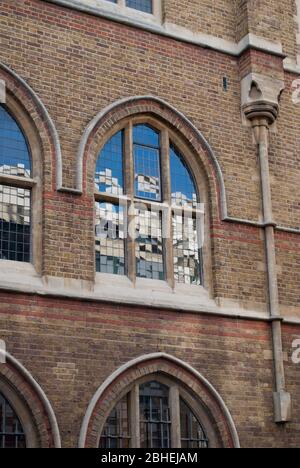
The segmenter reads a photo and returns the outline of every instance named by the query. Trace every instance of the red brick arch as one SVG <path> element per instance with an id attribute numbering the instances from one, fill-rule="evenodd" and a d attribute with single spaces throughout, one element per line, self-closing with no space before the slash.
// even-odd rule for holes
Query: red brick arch
<path id="1" fill-rule="evenodd" d="M 61 442 L 59 430 L 54 412 L 50 403 L 47 397 L 37 382 L 23 365 L 12 356 L 6 352 L 6 364 L 0 364 L 0 388 L 6 399 L 11 402 L 15 401 L 19 401 L 19 409 L 15 408 L 19 418 L 24 417 L 23 428 L 30 448 L 61 448 Z M 18 415 L 18 409 L 22 413 Z"/>
<path id="2" fill-rule="evenodd" d="M 117 402 L 121 394 L 135 382 L 145 376 L 159 374 L 169 376 L 188 388 L 196 395 L 199 402 L 208 409 L 212 422 L 218 429 L 221 440 L 221 445 L 225 448 L 239 448 L 239 438 L 232 418 L 227 407 L 221 397 L 211 384 L 198 372 L 190 366 L 182 361 L 172 356 L 162 353 L 149 354 L 136 359 L 126 364 L 115 372 L 101 385 L 91 401 L 88 408 L 82 425 L 79 443 L 80 448 L 95 448 L 99 439 L 99 434 L 112 408 Z"/>

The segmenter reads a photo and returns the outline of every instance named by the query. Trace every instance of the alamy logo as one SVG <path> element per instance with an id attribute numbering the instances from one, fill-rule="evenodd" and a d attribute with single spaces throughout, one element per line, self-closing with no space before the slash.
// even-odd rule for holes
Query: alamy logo
<path id="1" fill-rule="evenodd" d="M 0 340 L 0 364 L 5 364 L 6 360 L 6 345 L 4 340 Z"/>
<path id="2" fill-rule="evenodd" d="M 2 80 L 0 80 L 0 103 L 4 104 L 6 101 L 6 89 L 5 82 Z"/>
<path id="3" fill-rule="evenodd" d="M 300 104 L 300 79 L 296 79 L 298 80 L 294 80 L 292 84 L 292 100 L 295 105 Z"/>
<path id="4" fill-rule="evenodd" d="M 295 350 L 292 355 L 292 360 L 293 364 L 300 364 L 300 339 L 297 339 L 293 341 L 292 348 L 295 349 Z"/>

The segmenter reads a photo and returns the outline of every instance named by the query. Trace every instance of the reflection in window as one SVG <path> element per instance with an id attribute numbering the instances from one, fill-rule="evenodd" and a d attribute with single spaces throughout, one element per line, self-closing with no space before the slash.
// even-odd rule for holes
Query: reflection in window
<path id="1" fill-rule="evenodd" d="M 152 381 L 140 386 L 140 416 L 141 448 L 170 448 L 171 444 L 171 437 L 170 433 L 171 429 L 171 424 L 169 406 L 169 388 L 158 382 Z"/>
<path id="2" fill-rule="evenodd" d="M 133 130 L 133 146 L 134 156 L 135 178 L 135 196 L 148 200 L 159 201 L 161 200 L 160 162 L 159 133 L 154 130 L 150 127 L 146 125 L 136 125 Z"/>
<path id="3" fill-rule="evenodd" d="M 153 12 L 152 0 L 126 0 L 126 6 L 146 13 L 152 14 Z"/>
<path id="4" fill-rule="evenodd" d="M 30 190 L 2 185 L 0 185 L 0 259 L 24 262 L 30 262 L 30 213 L 31 209 L 30 202 Z"/>
<path id="5" fill-rule="evenodd" d="M 167 279 L 170 284 L 174 281 L 181 283 L 198 285 L 203 284 L 202 249 L 203 243 L 201 232 L 203 218 L 200 214 L 199 199 L 193 177 L 183 157 L 173 144 L 168 129 L 155 130 L 148 122 L 138 123 L 134 120 L 128 120 L 123 129 L 110 138 L 101 151 L 98 158 L 95 175 L 95 198 L 98 203 L 108 203 L 111 208 L 120 202 L 129 215 L 129 219 L 115 208 L 114 231 L 122 232 L 122 236 L 115 236 L 113 241 L 105 241 L 96 234 L 96 267 L 98 272 L 112 272 L 119 275 L 125 274 L 124 261 L 124 241 L 129 234 L 130 239 L 126 244 L 126 256 L 130 259 L 136 258 L 136 265 L 131 261 L 127 262 L 129 277 L 134 281 L 135 277 L 162 280 Z M 99 210 L 99 205 L 97 209 L 97 230 L 102 221 L 107 222 L 102 216 L 110 216 L 106 209 Z M 165 257 L 174 258 L 174 269 L 171 261 L 165 262 Z M 171 229 L 171 219 L 173 219 L 173 235 L 168 239 Z M 184 222 L 182 217 L 189 213 L 191 218 Z M 136 239 L 134 239 L 133 232 L 136 226 Z M 162 152 L 162 140 L 166 141 Z M 163 154 L 164 160 L 163 166 L 160 159 Z M 129 147 L 125 147 L 125 139 Z M 118 251 L 119 256 L 113 252 Z"/>
<path id="6" fill-rule="evenodd" d="M 137 276 L 143 278 L 162 280 L 164 279 L 164 266 L 163 251 L 162 228 L 162 224 L 161 213 L 158 211 L 149 211 L 148 209 L 140 208 L 135 209 L 137 228 L 136 253 Z"/>
<path id="7" fill-rule="evenodd" d="M 25 435 L 19 419 L 11 406 L 1 393 L 0 395 L 0 448 L 26 448 L 26 444 Z"/>
<path id="8" fill-rule="evenodd" d="M 96 202 L 96 224 L 95 233 L 96 255 L 96 271 L 110 274 L 125 275 L 125 244 L 124 221 L 124 212 L 123 207 L 116 204 L 101 202 Z"/>
<path id="9" fill-rule="evenodd" d="M 104 449 L 108 449 L 129 448 L 130 444 L 130 440 L 128 408 L 128 395 L 126 395 L 116 406 L 112 411 L 110 415 L 107 420 L 102 433 L 100 441 L 100 448 Z"/>
<path id="10" fill-rule="evenodd" d="M 109 140 L 101 151 L 101 155 L 98 159 L 96 167 L 95 180 L 96 189 L 104 193 L 116 195 L 123 195 L 123 133 L 121 130 Z"/>
<path id="11" fill-rule="evenodd" d="M 208 440 L 202 427 L 200 423 L 196 417 L 186 403 L 180 398 L 180 408 L 181 430 L 181 444 L 182 448 L 193 449 L 208 448 Z"/>
<path id="12" fill-rule="evenodd" d="M 170 158 L 171 180 L 172 204 L 179 206 L 185 206 L 187 205 L 193 208 L 197 208 L 197 193 L 195 185 L 189 170 L 181 154 L 177 151 L 172 144 L 170 147 Z"/>
<path id="13" fill-rule="evenodd" d="M 30 177 L 31 175 L 31 165 L 29 152 L 27 143 L 23 134 L 19 126 L 3 106 L 0 106 L 0 174 L 4 174 L 13 176 Z"/>
<path id="14" fill-rule="evenodd" d="M 201 249 L 199 248 L 198 235 L 199 229 L 197 225 L 197 219 L 190 215 L 184 214 L 178 214 L 174 213 L 173 218 L 173 240 L 174 262 L 174 272 L 175 280 L 179 283 L 191 284 L 198 285 L 202 284 L 202 266 Z"/>
<path id="15" fill-rule="evenodd" d="M 26 178 L 26 184 L 31 183 L 31 160 L 26 140 L 19 126 L 6 109 L 0 105 L 0 259 L 26 262 L 30 262 L 31 238 L 31 189 L 24 188 L 24 182 L 23 178 Z M 6 176 L 10 176 L 11 181 L 8 186 Z"/>

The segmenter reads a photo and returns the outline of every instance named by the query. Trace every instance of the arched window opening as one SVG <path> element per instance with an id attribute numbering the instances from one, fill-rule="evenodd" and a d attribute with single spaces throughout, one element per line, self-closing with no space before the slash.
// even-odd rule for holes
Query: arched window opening
<path id="1" fill-rule="evenodd" d="M 201 424 L 193 412 L 189 407 L 185 401 L 181 397 L 180 402 L 180 411 L 181 433 L 181 447 L 184 448 L 195 449 L 204 448 L 208 448 L 209 442 L 207 438 L 203 428 Z"/>
<path id="2" fill-rule="evenodd" d="M 202 257 L 203 235 L 203 211 L 200 205 L 200 198 L 194 177 L 183 155 L 174 144 L 169 129 L 146 119 L 129 119 L 127 124 L 110 138 L 101 150 L 96 164 L 95 181 L 96 220 L 95 233 L 96 255 L 96 272 L 126 275 L 134 282 L 138 278 L 157 280 L 166 280 L 173 287 L 178 283 L 194 285 L 203 285 L 203 261 Z"/>
<path id="3" fill-rule="evenodd" d="M 34 182 L 32 178 L 31 157 L 26 139 L 20 127 L 4 106 L 0 106 L 0 259 L 5 260 L 10 260 L 22 262 L 30 262 L 31 258 L 31 192 Z"/>
<path id="4" fill-rule="evenodd" d="M 154 380 L 147 380 L 138 384 L 134 384 L 132 388 L 114 407 L 106 421 L 100 439 L 100 448 L 138 448 L 136 447 L 155 449 L 182 448 L 209 448 L 209 441 L 203 426 L 193 411 L 181 395 L 181 387 L 173 382 L 163 381 L 159 378 Z"/>
<path id="5" fill-rule="evenodd" d="M 170 448 L 171 444 L 171 424 L 169 402 L 169 390 L 167 386 L 155 381 L 151 381 L 141 385 L 139 390 L 140 408 L 140 426 L 141 448 Z"/>
<path id="6" fill-rule="evenodd" d="M 108 418 L 102 433 L 100 441 L 100 448 L 108 448 L 112 449 L 123 448 L 129 448 L 130 446 L 129 416 L 129 406 L 128 401 L 129 395 L 125 395 L 119 402 L 113 410 Z"/>
<path id="7" fill-rule="evenodd" d="M 0 393 L 0 448 L 26 448 L 26 440 L 23 428 L 18 417 L 16 413 L 5 397 Z"/>

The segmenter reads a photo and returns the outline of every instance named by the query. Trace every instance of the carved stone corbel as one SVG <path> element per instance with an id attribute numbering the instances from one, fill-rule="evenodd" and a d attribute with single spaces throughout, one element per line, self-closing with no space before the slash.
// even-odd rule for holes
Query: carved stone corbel
<path id="1" fill-rule="evenodd" d="M 268 122 L 269 126 L 272 126 L 278 117 L 280 96 L 285 87 L 284 82 L 285 81 L 272 78 L 271 77 L 256 73 L 250 73 L 242 79 L 241 86 L 242 113 L 244 122 L 249 126 L 249 121 L 258 118 L 265 118 Z"/>

